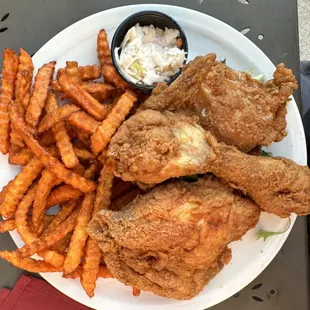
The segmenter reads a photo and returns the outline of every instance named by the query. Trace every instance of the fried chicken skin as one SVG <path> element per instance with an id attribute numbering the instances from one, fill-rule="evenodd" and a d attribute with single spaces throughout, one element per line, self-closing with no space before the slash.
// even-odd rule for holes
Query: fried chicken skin
<path id="1" fill-rule="evenodd" d="M 292 213 L 303 215 L 310 213 L 310 171 L 308 167 L 300 166 L 290 160 L 279 157 L 272 158 L 250 155 L 243 153 L 236 148 L 222 143 L 218 143 L 214 137 L 195 122 L 196 118 L 166 111 L 162 112 L 150 110 L 145 110 L 134 115 L 123 124 L 111 141 L 108 155 L 116 160 L 116 175 L 126 181 L 139 182 L 150 184 L 158 184 L 170 178 L 210 172 L 247 194 L 265 211 L 276 214 L 281 217 L 287 217 Z"/>
<path id="2" fill-rule="evenodd" d="M 185 181 L 171 181 L 155 188 L 146 194 L 137 198 L 119 212 L 107 210 L 99 212 L 89 225 L 88 231 L 90 235 L 98 241 L 103 253 L 106 265 L 115 278 L 127 285 L 133 286 L 145 291 L 151 291 L 160 296 L 182 300 L 191 298 L 198 294 L 203 288 L 231 259 L 231 253 L 227 246 L 231 242 L 240 239 L 246 232 L 257 224 L 260 213 L 259 207 L 253 202 L 214 177 L 209 175 L 193 183 L 189 183 Z"/>
<path id="3" fill-rule="evenodd" d="M 280 157 L 273 157 L 253 156 L 245 154 L 239 151 L 234 147 L 222 143 L 218 143 L 211 134 L 207 134 L 207 141 L 216 155 L 215 159 L 210 166 L 210 171 L 220 178 L 225 180 L 232 186 L 241 190 L 249 195 L 264 211 L 275 214 L 283 218 L 288 217 L 292 213 L 299 215 L 305 215 L 310 213 L 310 171 L 308 167 L 297 165 L 294 161 Z"/>
<path id="4" fill-rule="evenodd" d="M 280 141 L 287 134 L 285 117 L 288 98 L 298 86 L 295 78 L 291 70 L 286 68 L 282 63 L 278 65 L 274 74 L 274 79 L 266 83 L 262 83 L 254 79 L 247 73 L 233 70 L 226 65 L 216 60 L 216 54 L 209 54 L 203 57 L 198 57 L 187 65 L 178 79 L 166 88 L 162 87 L 162 91 L 157 90 L 142 106 L 143 109 L 151 109 L 161 111 L 167 110 L 175 112 L 180 111 L 190 112 L 194 115 L 199 116 L 201 126 L 212 133 L 217 140 L 236 147 L 244 152 L 248 152 L 257 146 L 266 146 L 275 141 Z"/>
<path id="5" fill-rule="evenodd" d="M 197 118 L 188 116 L 181 114 L 175 114 L 168 111 L 162 112 L 150 110 L 146 110 L 137 113 L 123 123 L 115 135 L 111 140 L 108 155 L 117 161 L 117 169 L 115 174 L 126 181 L 137 181 L 148 184 L 160 183 L 170 178 L 198 173 L 203 173 L 208 171 L 208 163 L 213 155 L 212 151 L 205 139 L 205 131 L 201 126 L 197 125 Z"/>

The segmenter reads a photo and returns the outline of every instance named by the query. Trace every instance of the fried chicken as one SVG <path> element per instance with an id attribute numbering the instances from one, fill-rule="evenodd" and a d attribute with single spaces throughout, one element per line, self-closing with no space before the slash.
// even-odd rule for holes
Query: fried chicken
<path id="1" fill-rule="evenodd" d="M 265 84 L 253 79 L 249 74 L 233 70 L 226 65 L 216 60 L 216 54 L 209 54 L 203 57 L 198 57 L 187 65 L 178 79 L 167 88 L 161 87 L 140 107 L 144 109 L 151 109 L 161 111 L 167 110 L 172 111 L 183 111 L 199 116 L 201 126 L 212 133 L 219 141 L 235 146 L 244 152 L 248 152 L 255 147 L 269 145 L 273 142 L 282 140 L 286 134 L 286 105 L 289 97 L 298 86 L 295 78 L 291 70 L 286 68 L 283 64 L 279 64 L 274 74 L 274 79 L 269 81 Z"/>
<path id="2" fill-rule="evenodd" d="M 148 184 L 160 183 L 170 178 L 199 173 L 203 173 L 208 171 L 208 165 L 213 153 L 205 138 L 205 131 L 201 126 L 197 125 L 197 118 L 188 116 L 181 114 L 175 114 L 167 111 L 161 112 L 150 110 L 146 110 L 137 113 L 123 123 L 111 140 L 109 149 L 107 154 L 117 161 L 117 169 L 115 174 L 126 181 L 137 181 Z"/>
<path id="3" fill-rule="evenodd" d="M 231 188 L 210 175 L 193 183 L 182 181 L 171 181 L 155 188 L 143 196 L 137 198 L 119 212 L 104 210 L 98 213 L 89 225 L 88 231 L 90 235 L 98 241 L 103 253 L 106 265 L 115 278 L 127 285 L 133 286 L 145 291 L 151 291 L 160 296 L 183 300 L 192 298 L 200 292 L 203 288 L 231 259 L 231 253 L 227 246 L 231 242 L 240 239 L 246 232 L 257 224 L 260 213 L 259 207 L 249 199 L 236 192 Z"/>
<path id="4" fill-rule="evenodd" d="M 310 169 L 300 166 L 290 160 L 282 158 L 269 158 L 244 154 L 236 148 L 222 143 L 217 143 L 213 136 L 196 123 L 195 117 L 191 117 L 166 111 L 162 112 L 147 110 L 137 113 L 125 121 L 111 141 L 107 155 L 115 159 L 117 168 L 115 174 L 126 181 L 139 182 L 150 184 L 160 183 L 170 178 L 210 172 L 251 196 L 254 201 L 265 211 L 276 214 L 282 217 L 286 217 L 293 213 L 304 215 L 310 213 Z M 205 138 L 207 133 L 209 139 Z"/>

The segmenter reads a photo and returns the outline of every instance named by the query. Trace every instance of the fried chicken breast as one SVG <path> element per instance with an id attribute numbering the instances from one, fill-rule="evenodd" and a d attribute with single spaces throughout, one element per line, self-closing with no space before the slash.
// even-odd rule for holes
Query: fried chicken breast
<path id="1" fill-rule="evenodd" d="M 170 178 L 210 172 L 251 196 L 254 201 L 265 211 L 276 214 L 282 217 L 287 217 L 292 213 L 303 215 L 310 213 L 310 168 L 300 166 L 290 160 L 278 157 L 272 158 L 249 155 L 241 152 L 236 148 L 222 143 L 218 143 L 211 133 L 207 133 L 203 128 L 196 123 L 196 118 L 167 111 L 162 112 L 150 110 L 145 110 L 134 115 L 124 123 L 111 141 L 108 155 L 114 159 L 117 167 L 115 174 L 126 181 L 140 182 L 148 184 L 158 184 Z"/>
<path id="2" fill-rule="evenodd" d="M 279 64 L 274 74 L 274 79 L 266 83 L 262 83 L 252 78 L 248 73 L 235 71 L 221 62 L 216 61 L 216 54 L 209 54 L 202 57 L 198 57 L 187 65 L 178 79 L 169 86 L 161 91 L 156 90 L 154 94 L 142 105 L 142 109 L 151 109 L 161 111 L 167 110 L 175 112 L 182 111 L 199 116 L 201 126 L 212 133 L 217 140 L 236 147 L 244 152 L 248 152 L 257 146 L 266 146 L 275 141 L 281 141 L 286 134 L 286 105 L 289 97 L 298 86 L 295 78 L 291 70 L 286 68 L 283 64 Z"/>
<path id="3" fill-rule="evenodd" d="M 249 199 L 244 197 L 214 177 L 209 175 L 193 183 L 182 181 L 171 181 L 166 184 L 158 186 L 146 194 L 137 198 L 119 212 L 104 210 L 98 213 L 89 226 L 88 231 L 90 236 L 98 240 L 103 253 L 106 265 L 115 278 L 124 283 L 146 291 L 151 291 L 160 296 L 178 299 L 190 299 L 199 293 L 203 288 L 231 259 L 230 251 L 227 246 L 230 242 L 240 239 L 246 232 L 257 224 L 260 213 L 259 207 Z"/>

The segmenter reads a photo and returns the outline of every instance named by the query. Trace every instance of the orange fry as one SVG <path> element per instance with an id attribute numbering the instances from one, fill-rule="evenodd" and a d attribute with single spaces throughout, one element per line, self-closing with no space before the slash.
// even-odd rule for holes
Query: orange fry
<path id="1" fill-rule="evenodd" d="M 77 137 L 79 141 L 80 146 L 81 148 L 81 144 L 84 148 L 89 149 L 90 149 L 90 135 L 85 132 L 81 131 L 77 131 Z"/>
<path id="2" fill-rule="evenodd" d="M 29 148 L 27 147 L 25 147 L 19 150 L 19 151 L 9 155 L 9 163 L 13 165 L 19 165 L 23 166 L 27 164 L 32 157 L 33 159 L 33 154 Z"/>
<path id="3" fill-rule="evenodd" d="M 91 147 L 93 151 L 97 154 L 104 150 L 109 142 L 111 138 L 125 119 L 128 114 L 134 105 L 137 99 L 137 97 L 134 93 L 130 91 L 126 91 L 119 99 L 114 107 L 113 107 L 111 112 L 97 129 L 95 133 L 91 137 Z"/>
<path id="4" fill-rule="evenodd" d="M 74 147 L 74 151 L 77 157 L 83 160 L 92 160 L 96 159 L 96 155 L 91 152 L 87 151 L 89 150 L 83 149 L 79 149 L 81 148 Z"/>
<path id="5" fill-rule="evenodd" d="M 84 109 L 98 120 L 103 120 L 106 116 L 109 110 L 107 105 L 103 105 L 99 102 L 83 89 L 75 79 L 63 73 L 61 73 L 58 81 L 64 92 L 66 96 L 75 100 L 74 103 Z"/>
<path id="6" fill-rule="evenodd" d="M 115 165 L 114 161 L 110 159 L 108 159 L 105 163 L 101 171 L 98 185 L 97 187 L 95 200 L 94 207 L 94 214 L 103 209 L 107 209 L 110 205 L 111 201 L 111 192 L 113 184 L 114 177 Z"/>
<path id="7" fill-rule="evenodd" d="M 7 154 L 9 151 L 9 129 L 10 131 L 9 123 L 8 104 L 14 99 L 15 85 L 15 81 L 18 69 L 19 60 L 17 54 L 13 50 L 9 49 L 5 49 L 3 55 L 3 64 L 1 85 L 0 94 L 0 152 L 3 154 Z"/>
<path id="8" fill-rule="evenodd" d="M 75 225 L 76 219 L 78 215 L 79 210 L 74 210 L 68 218 L 61 223 L 53 230 L 48 234 L 44 234 L 39 238 L 33 242 L 29 244 L 27 244 L 23 247 L 17 250 L 18 254 L 22 257 L 30 256 L 41 251 L 50 247 L 60 240 L 64 238 L 67 234 L 73 230 Z"/>
<path id="9" fill-rule="evenodd" d="M 37 74 L 35 78 L 35 83 L 34 83 L 32 95 L 30 99 L 29 105 L 26 112 L 25 119 L 27 125 L 29 129 L 32 133 L 35 131 L 35 127 L 38 123 L 47 97 L 50 83 L 52 79 L 56 62 L 53 61 L 46 64 L 39 69 Z"/>
<path id="10" fill-rule="evenodd" d="M 56 143 L 54 135 L 52 131 L 53 130 L 48 130 L 39 136 L 38 139 L 39 144 L 45 147 L 48 147 Z"/>
<path id="11" fill-rule="evenodd" d="M 20 55 L 19 59 L 20 63 L 19 64 L 17 77 L 16 84 L 16 99 L 20 100 L 25 110 L 27 107 L 29 102 L 30 96 L 30 91 L 33 74 L 34 68 L 31 57 L 27 52 L 22 49 L 20 49 Z M 21 79 L 24 74 L 24 78 L 26 80 L 22 83 Z"/>
<path id="12" fill-rule="evenodd" d="M 43 163 L 46 168 L 55 173 L 56 176 L 60 179 L 85 193 L 92 191 L 96 189 L 96 184 L 92 181 L 86 179 L 66 169 L 63 164 L 54 157 L 44 148 L 40 146 L 37 140 L 35 140 L 26 127 L 24 120 L 20 116 L 17 111 L 16 107 L 10 104 L 10 111 L 11 119 L 16 129 L 23 138 L 26 144 L 32 151 L 37 158 Z"/>
<path id="13" fill-rule="evenodd" d="M 79 163 L 78 159 L 75 153 L 66 128 L 65 123 L 62 121 L 55 125 L 52 129 L 52 131 L 55 137 L 57 147 L 58 147 L 61 157 L 63 162 L 67 168 L 71 168 L 76 167 Z M 46 116 L 58 111 L 64 107 L 58 108 L 57 101 L 56 97 L 54 93 L 49 93 L 47 100 L 46 106 L 46 110 L 48 113 Z M 69 108 L 73 107 L 79 109 L 74 106 L 66 106 Z"/>
<path id="14" fill-rule="evenodd" d="M 80 110 L 79 108 L 73 105 L 63 105 L 63 106 L 58 108 L 58 107 L 52 111 L 48 112 L 43 118 L 39 124 L 38 127 L 38 133 L 41 134 L 52 127 L 60 122 L 65 120 L 71 116 L 74 113 Z M 51 94 L 51 96 L 56 96 L 53 94 Z"/>
<path id="15" fill-rule="evenodd" d="M 100 99 L 101 103 L 102 102 L 112 96 L 115 91 L 115 88 L 112 86 L 108 84 L 104 83 L 86 83 L 88 84 L 83 84 L 82 87 L 85 91 L 92 95 L 96 94 Z"/>
<path id="16" fill-rule="evenodd" d="M 51 192 L 47 199 L 47 206 L 45 207 L 49 208 L 60 203 L 68 201 L 68 200 L 77 199 L 82 195 L 81 191 L 69 185 L 62 185 Z"/>
<path id="17" fill-rule="evenodd" d="M 16 227 L 15 219 L 7 219 L 9 220 L 4 220 L 0 221 L 0 233 L 2 233 L 14 230 Z"/>
<path id="18" fill-rule="evenodd" d="M 38 176 L 41 172 L 44 166 L 37 158 L 31 158 L 27 165 L 23 167 L 21 171 L 15 178 L 12 182 L 7 190 L 5 197 L 0 207 L 0 213 L 7 218 L 9 218 L 13 216 L 15 212 L 17 206 L 22 197 L 29 187 Z"/>
<path id="19" fill-rule="evenodd" d="M 27 215 L 34 199 L 36 194 L 36 186 L 27 192 L 27 193 L 23 198 L 17 208 L 16 213 L 16 227 L 19 234 L 25 244 L 31 243 L 37 240 L 37 237 L 28 226 Z M 61 255 L 53 251 L 47 250 L 43 250 L 38 254 L 43 257 L 45 261 L 56 267 L 62 266 L 64 262 L 64 256 Z"/>
<path id="20" fill-rule="evenodd" d="M 70 76 L 74 78 L 79 82 L 80 82 L 79 72 L 78 67 L 78 62 L 74 61 L 66 61 L 65 73 Z"/>
<path id="21" fill-rule="evenodd" d="M 44 233 L 48 233 L 53 230 L 69 216 L 76 207 L 78 203 L 78 201 L 76 200 L 70 200 L 62 206 L 61 210 L 58 213 L 54 218 L 48 227 L 47 231 Z"/>
<path id="22" fill-rule="evenodd" d="M 4 251 L 0 251 L 0 256 L 1 258 L 6 260 L 14 266 L 27 271 L 30 272 L 36 273 L 47 272 L 57 272 L 62 271 L 62 267 L 55 267 L 42 260 L 37 260 L 30 258 L 26 257 L 24 258 L 20 258 L 18 254 L 15 252 Z"/>
<path id="23" fill-rule="evenodd" d="M 133 296 L 138 297 L 140 294 L 140 289 L 136 288 L 137 287 L 132 287 L 132 290 Z"/>
<path id="24" fill-rule="evenodd" d="M 88 236 L 86 228 L 91 218 L 93 207 L 95 195 L 94 193 L 85 194 L 76 222 L 76 226 L 75 226 L 69 247 L 66 258 L 64 264 L 64 274 L 71 274 L 78 267 L 81 262 L 82 257 L 85 244 Z"/>
<path id="25" fill-rule="evenodd" d="M 129 86 L 127 82 L 123 80 L 121 76 L 117 73 L 112 63 L 111 53 L 108 42 L 107 35 L 104 29 L 101 29 L 98 35 L 97 40 L 97 51 L 98 57 L 101 67 L 101 72 L 105 82 L 110 83 L 123 90 L 124 90 L 130 87 Z"/>
<path id="26" fill-rule="evenodd" d="M 55 136 L 56 144 L 57 145 L 61 155 L 62 160 L 64 164 L 67 168 L 72 168 L 76 167 L 79 163 L 78 156 L 80 155 L 76 154 L 76 153 L 70 140 L 70 138 L 66 130 L 65 124 L 62 122 L 55 125 L 52 129 L 52 130 Z"/>
<path id="27" fill-rule="evenodd" d="M 44 215 L 46 207 L 47 199 L 51 191 L 54 186 L 61 182 L 56 176 L 53 172 L 50 171 L 45 169 L 42 173 L 42 175 L 37 185 L 36 195 L 34 200 L 32 214 L 32 220 L 34 228 L 34 232 L 38 233 L 36 234 L 40 234 L 40 233 L 44 227 L 42 220 L 43 220 Z"/>
<path id="28" fill-rule="evenodd" d="M 96 130 L 97 128 L 100 124 L 100 122 L 96 121 L 93 117 L 89 115 L 85 112 L 84 111 L 80 111 L 73 114 L 69 117 L 68 122 L 79 129 L 89 134 L 93 134 Z"/>
<path id="29" fill-rule="evenodd" d="M 100 262 L 102 254 L 101 250 L 96 240 L 89 237 L 87 240 L 85 250 L 84 256 L 83 269 L 80 281 L 83 288 L 86 293 L 89 297 L 93 297 L 96 286 L 96 281 L 98 277 L 100 268 Z"/>
<path id="30" fill-rule="evenodd" d="M 101 266 L 99 267 L 98 278 L 113 278 L 112 274 L 109 271 L 106 267 L 107 266 Z M 64 274 L 63 275 L 64 278 L 68 278 L 72 279 L 81 278 L 82 273 L 83 271 L 83 267 L 79 266 L 73 273 L 69 274 L 68 275 Z"/>
<path id="31" fill-rule="evenodd" d="M 88 65 L 84 66 L 79 66 L 78 68 L 79 72 L 79 76 L 82 81 L 94 80 L 100 78 L 101 74 L 100 71 L 100 67 L 97 65 Z"/>

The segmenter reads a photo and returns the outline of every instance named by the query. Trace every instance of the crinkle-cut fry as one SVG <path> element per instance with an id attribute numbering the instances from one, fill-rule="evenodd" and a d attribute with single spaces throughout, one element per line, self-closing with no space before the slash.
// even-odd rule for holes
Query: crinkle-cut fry
<path id="1" fill-rule="evenodd" d="M 136 94 L 130 91 L 126 91 L 119 99 L 116 104 L 106 118 L 91 137 L 91 147 L 93 151 L 97 154 L 103 151 L 106 147 L 110 141 L 110 140 L 131 110 L 136 102 L 137 98 Z"/>
<path id="2" fill-rule="evenodd" d="M 107 36 L 106 31 L 103 29 L 101 29 L 98 34 L 97 39 L 97 50 L 98 58 L 101 68 L 102 68 L 107 65 L 113 65 L 112 59 Z"/>
<path id="3" fill-rule="evenodd" d="M 44 215 L 46 207 L 47 199 L 52 189 L 57 183 L 61 182 L 54 173 L 46 169 L 42 173 L 42 175 L 38 183 L 37 188 L 36 194 L 33 205 L 32 215 L 32 219 L 34 228 L 34 232 L 39 235 L 42 231 L 44 227 L 42 220 L 43 220 Z"/>
<path id="4" fill-rule="evenodd" d="M 1 220 L 0 223 L 0 233 L 2 233 L 14 230 L 16 227 L 15 219 L 13 218 L 11 219 L 5 220 Z"/>
<path id="5" fill-rule="evenodd" d="M 15 178 L 8 188 L 4 199 L 0 207 L 0 212 L 4 217 L 8 218 L 12 217 L 15 213 L 18 204 L 29 187 L 33 182 L 39 175 L 43 169 L 44 165 L 36 158 L 32 158 L 22 169 L 21 171 Z"/>
<path id="6" fill-rule="evenodd" d="M 63 91 L 60 85 L 59 85 L 57 80 L 52 80 L 50 85 L 53 90 L 54 91 L 60 93 Z"/>
<path id="7" fill-rule="evenodd" d="M 51 128 L 57 124 L 67 119 L 74 113 L 81 110 L 76 106 L 72 105 L 64 105 L 46 114 L 42 119 L 38 126 L 38 134 L 41 134 L 47 130 Z"/>
<path id="8" fill-rule="evenodd" d="M 90 135 L 85 132 L 81 131 L 77 131 L 77 138 L 79 141 L 84 147 L 84 148 L 89 149 L 90 149 Z"/>
<path id="9" fill-rule="evenodd" d="M 23 105 L 24 109 L 27 109 L 29 102 L 30 97 L 31 83 L 32 81 L 34 68 L 33 63 L 31 57 L 27 52 L 22 49 L 20 49 L 19 63 L 16 84 L 16 99 L 21 101 L 22 105 Z M 24 87 L 20 87 L 23 82 L 21 82 L 21 77 L 22 79 L 23 72 L 27 72 L 26 76 L 24 76 L 25 80 L 24 83 L 25 81 Z M 17 89 L 20 88 L 19 90 Z"/>
<path id="10" fill-rule="evenodd" d="M 60 203 L 68 201 L 73 199 L 73 200 L 77 199 L 81 197 L 82 193 L 81 191 L 69 185 L 65 184 L 60 186 L 52 191 L 48 197 L 46 207 L 49 208 Z"/>
<path id="11" fill-rule="evenodd" d="M 82 165 L 80 164 L 75 167 L 70 170 L 77 174 L 81 176 L 83 176 L 85 171 L 85 167 Z"/>
<path id="12" fill-rule="evenodd" d="M 70 76 L 76 79 L 79 83 L 81 82 L 80 79 L 78 66 L 78 62 L 74 61 L 66 61 L 65 73 Z"/>
<path id="13" fill-rule="evenodd" d="M 107 150 L 103 150 L 100 154 L 100 156 L 99 154 L 97 158 L 102 164 L 106 164 L 105 163 L 107 159 Z"/>
<path id="14" fill-rule="evenodd" d="M 21 137 L 16 131 L 13 126 L 11 126 L 10 131 L 10 144 L 13 145 L 20 147 L 24 147 L 25 145 L 22 138 Z"/>
<path id="15" fill-rule="evenodd" d="M 29 161 L 29 160 L 33 158 L 33 154 L 29 148 L 25 146 L 17 152 L 9 153 L 9 163 L 12 165 L 19 165 L 23 166 L 27 164 Z"/>
<path id="16" fill-rule="evenodd" d="M 87 240 L 85 250 L 84 256 L 83 269 L 80 281 L 83 288 L 86 293 L 89 297 L 93 297 L 96 286 L 96 281 L 98 277 L 100 268 L 100 264 L 102 252 L 96 240 L 89 237 Z"/>
<path id="17" fill-rule="evenodd" d="M 95 93 L 96 97 L 96 98 L 100 98 L 99 101 L 102 102 L 110 97 L 114 95 L 116 88 L 111 85 L 104 83 L 87 83 L 82 85 L 82 88 L 86 91 L 93 96 Z"/>
<path id="18" fill-rule="evenodd" d="M 99 102 L 83 89 L 75 79 L 61 72 L 58 82 L 63 89 L 66 96 L 74 100 L 74 104 L 78 105 L 98 120 L 103 120 L 106 116 L 110 108 L 106 105 L 104 105 Z"/>
<path id="19" fill-rule="evenodd" d="M 77 157 L 83 160 L 92 160 L 96 159 L 97 156 L 93 153 L 88 151 L 89 150 L 83 149 L 79 149 L 81 148 L 74 147 L 74 151 Z"/>
<path id="20" fill-rule="evenodd" d="M 47 97 L 50 83 L 52 79 L 56 62 L 52 61 L 47 64 L 43 65 L 38 71 L 37 75 L 36 75 L 32 93 L 28 107 L 26 112 L 25 119 L 28 128 L 33 134 L 35 131 L 35 126 L 39 123 L 39 119 L 42 113 L 43 108 L 45 104 Z"/>
<path id="21" fill-rule="evenodd" d="M 24 242 L 26 244 L 31 243 L 37 239 L 37 236 L 29 226 L 28 224 L 27 215 L 34 200 L 36 193 L 36 191 L 37 185 L 36 185 L 27 192 L 26 194 L 22 199 L 17 208 L 15 215 L 16 227 L 19 234 L 21 238 Z"/>
<path id="22" fill-rule="evenodd" d="M 37 236 L 28 225 L 27 216 L 28 213 L 36 194 L 37 184 L 34 188 L 30 189 L 27 193 L 23 198 L 17 208 L 16 213 L 16 217 L 15 221 L 17 230 L 24 243 L 27 244 L 31 243 L 37 240 Z M 42 250 L 39 254 L 45 261 L 56 267 L 61 267 L 64 262 L 64 256 L 60 254 L 50 250 Z"/>
<path id="23" fill-rule="evenodd" d="M 46 272 L 58 272 L 62 271 L 62 267 L 55 267 L 46 262 L 42 260 L 37 260 L 30 258 L 26 257 L 22 258 L 18 255 L 16 251 L 12 252 L 6 251 L 0 251 L 0 256 L 3 260 L 4 259 L 16 267 L 25 270 L 29 272 L 37 273 Z"/>
<path id="24" fill-rule="evenodd" d="M 56 143 L 54 135 L 51 129 L 41 134 L 38 138 L 38 140 L 39 144 L 45 147 L 48 147 L 55 144 Z"/>
<path id="25" fill-rule="evenodd" d="M 62 122 L 55 125 L 52 129 L 52 130 L 55 136 L 56 144 L 59 150 L 61 157 L 62 160 L 64 164 L 67 168 L 72 168 L 76 167 L 79 163 L 78 159 L 79 155 L 75 153 L 76 149 L 73 146 L 70 140 L 70 138 L 66 130 L 65 124 Z"/>
<path id="26" fill-rule="evenodd" d="M 111 53 L 106 32 L 104 29 L 101 29 L 98 34 L 97 41 L 97 53 L 101 68 L 101 73 L 103 77 L 105 82 L 110 83 L 123 90 L 124 90 L 130 87 L 129 86 L 127 82 L 123 80 L 121 76 L 117 73 L 113 65 L 112 60 Z"/>
<path id="27" fill-rule="evenodd" d="M 16 108 L 12 105 L 10 105 L 10 111 L 11 119 L 15 127 L 19 133 L 22 137 L 27 146 L 31 149 L 35 156 L 43 163 L 46 168 L 55 173 L 58 178 L 62 180 L 66 183 L 71 185 L 76 188 L 85 193 L 90 192 L 96 189 L 96 183 L 92 181 L 86 179 L 80 176 L 65 168 L 65 166 L 58 160 L 54 157 L 44 148 L 38 143 L 30 133 L 27 128 L 24 121 L 20 116 Z"/>
<path id="28" fill-rule="evenodd" d="M 27 106 L 24 106 L 27 104 L 24 100 L 25 95 L 28 94 L 30 95 L 30 91 L 32 82 L 32 73 L 34 72 L 29 72 L 28 70 L 24 70 L 22 71 L 18 71 L 16 83 L 15 94 L 15 98 L 16 100 L 19 104 L 19 111 L 21 111 L 25 112 Z M 20 63 L 19 67 L 20 69 L 21 65 Z"/>
<path id="29" fill-rule="evenodd" d="M 9 135 L 10 129 L 9 122 L 10 122 L 8 110 L 8 104 L 14 99 L 15 91 L 15 81 L 18 71 L 19 59 L 17 55 L 13 50 L 9 49 L 5 49 L 3 53 L 3 64 L 1 84 L 0 93 L 0 152 L 3 154 L 7 154 L 9 151 Z"/>
<path id="30" fill-rule="evenodd" d="M 100 162 L 96 160 L 95 162 L 94 160 L 86 170 L 84 174 L 84 176 L 85 178 L 93 180 L 98 172 L 100 172 L 102 166 Z"/>
<path id="31" fill-rule="evenodd" d="M 68 278 L 72 279 L 81 278 L 82 272 L 83 272 L 83 268 L 84 267 L 80 266 L 72 273 L 67 275 L 68 274 L 63 274 L 62 278 Z M 106 266 L 101 266 L 99 267 L 98 278 L 113 278 L 113 276 L 109 271 Z"/>
<path id="32" fill-rule="evenodd" d="M 113 185 L 115 166 L 115 162 L 111 159 L 107 159 L 101 171 L 97 188 L 94 206 L 94 214 L 103 209 L 108 209 L 111 203 L 111 193 Z"/>
<path id="33" fill-rule="evenodd" d="M 72 234 L 72 232 L 68 234 L 67 234 L 64 238 L 54 244 L 51 248 L 51 250 L 56 251 L 58 253 L 62 254 L 66 254 L 66 251 L 70 243 L 71 238 Z"/>
<path id="34" fill-rule="evenodd" d="M 72 124 L 67 121 L 69 120 L 65 121 L 65 124 L 67 132 L 71 140 L 73 141 L 77 139 L 77 128 L 72 125 Z M 77 113 L 79 113 L 78 111 Z"/>
<path id="35" fill-rule="evenodd" d="M 53 230 L 69 216 L 76 207 L 78 204 L 78 200 L 71 200 L 64 204 L 61 209 L 58 213 L 54 218 L 48 227 L 47 231 L 46 231 L 42 234 L 48 233 Z"/>
<path id="36" fill-rule="evenodd" d="M 68 118 L 68 122 L 77 128 L 89 134 L 94 134 L 97 128 L 101 123 L 85 112 L 84 111 L 80 111 L 75 113 L 74 113 Z"/>
<path id="37" fill-rule="evenodd" d="M 107 65 L 102 68 L 102 73 L 104 80 L 106 83 L 110 83 L 117 87 L 123 91 L 130 88 L 129 84 L 121 77 L 112 65 Z"/>
<path id="38" fill-rule="evenodd" d="M 140 296 L 140 289 L 136 288 L 137 287 L 132 287 L 132 290 L 133 296 L 137 297 Z"/>
<path id="39" fill-rule="evenodd" d="M 99 66 L 95 64 L 96 65 L 92 65 L 80 66 L 78 68 L 79 72 L 79 76 L 82 81 L 86 81 L 93 80 L 100 78 L 101 75 L 100 68 Z"/>
<path id="40" fill-rule="evenodd" d="M 60 153 L 62 161 L 67 168 L 72 168 L 76 167 L 79 163 L 78 159 L 75 153 L 64 123 L 65 122 L 61 121 L 52 127 L 52 131 L 55 137 L 56 143 Z M 58 111 L 64 107 L 58 108 L 57 101 L 56 97 L 54 93 L 49 93 L 46 104 L 45 108 L 48 114 L 45 116 L 52 114 L 57 111 Z M 72 107 L 79 109 L 74 106 L 67 106 Z"/>
<path id="41" fill-rule="evenodd" d="M 84 198 L 82 202 L 76 222 L 75 228 L 74 228 L 69 247 L 64 264 L 64 274 L 69 274 L 75 271 L 81 262 L 82 257 L 84 252 L 84 248 L 88 235 L 86 228 L 91 218 L 94 205 L 95 194 L 93 192 L 85 194 Z"/>
<path id="42" fill-rule="evenodd" d="M 49 248 L 57 242 L 62 239 L 70 232 L 74 229 L 76 220 L 79 210 L 75 209 L 68 217 L 68 218 L 61 223 L 53 230 L 48 233 L 50 234 L 44 234 L 32 243 L 28 244 L 21 248 L 17 250 L 18 254 L 22 257 L 27 257 L 46 249 Z"/>

